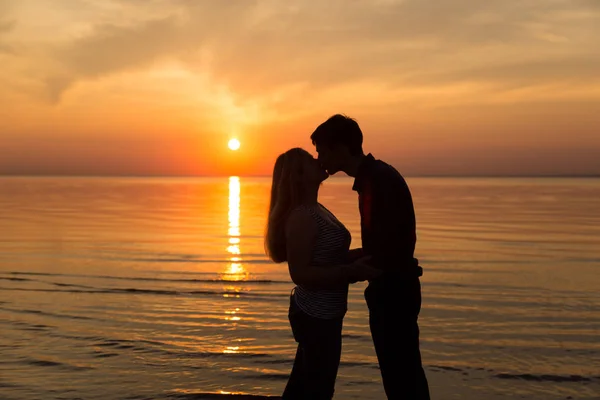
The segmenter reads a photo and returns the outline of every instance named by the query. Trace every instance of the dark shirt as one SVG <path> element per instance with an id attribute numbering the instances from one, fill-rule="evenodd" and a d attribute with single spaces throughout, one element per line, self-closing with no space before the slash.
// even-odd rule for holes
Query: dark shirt
<path id="1" fill-rule="evenodd" d="M 396 169 L 383 161 L 376 159 L 369 153 L 362 161 L 352 188 L 359 193 L 359 207 L 361 218 L 362 247 L 365 254 L 373 257 L 373 265 L 395 275 L 406 277 L 420 276 L 423 272 L 414 256 L 416 241 L 416 224 L 415 215 L 411 193 L 404 179 Z"/>

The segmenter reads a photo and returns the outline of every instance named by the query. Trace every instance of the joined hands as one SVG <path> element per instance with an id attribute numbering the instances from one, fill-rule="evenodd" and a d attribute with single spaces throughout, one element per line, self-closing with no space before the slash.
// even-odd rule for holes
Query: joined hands
<path id="1" fill-rule="evenodd" d="M 364 256 L 343 267 L 345 277 L 349 283 L 355 283 L 361 281 L 371 280 L 376 278 L 380 276 L 383 272 L 381 270 L 374 267 L 369 263 L 372 261 L 372 256 Z"/>

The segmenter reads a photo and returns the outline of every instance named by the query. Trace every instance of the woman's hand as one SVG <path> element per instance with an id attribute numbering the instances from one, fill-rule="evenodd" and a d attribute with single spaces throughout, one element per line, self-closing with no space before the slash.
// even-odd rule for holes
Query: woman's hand
<path id="1" fill-rule="evenodd" d="M 358 259 L 352 263 L 344 267 L 344 273 L 349 283 L 355 283 L 359 281 L 371 280 L 379 277 L 382 273 L 382 271 L 370 265 L 369 261 L 370 262 L 372 258 L 371 256 L 365 256 Z"/>

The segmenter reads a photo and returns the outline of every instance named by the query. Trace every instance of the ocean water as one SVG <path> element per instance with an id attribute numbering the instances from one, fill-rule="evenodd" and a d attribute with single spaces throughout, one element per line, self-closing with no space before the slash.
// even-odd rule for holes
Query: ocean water
<path id="1" fill-rule="evenodd" d="M 0 178 L 0 398 L 4 400 L 39 399 L 198 399 L 227 397 L 228 392 L 271 397 L 282 393 L 296 348 L 286 317 L 291 284 L 286 265 L 272 264 L 264 255 L 262 242 L 270 182 L 268 178 Z M 409 178 L 418 219 L 417 255 L 423 266 L 423 307 L 420 318 L 422 354 L 434 399 L 600 399 L 600 179 L 539 179 Z M 368 327 L 368 314 L 362 295 L 365 283 L 351 286 L 349 311 L 345 320 L 343 352 L 336 389 L 337 399 L 385 399 Z M 324 183 L 319 198 L 351 230 L 354 246 L 361 245 L 357 201 L 349 178 L 333 178 Z"/>

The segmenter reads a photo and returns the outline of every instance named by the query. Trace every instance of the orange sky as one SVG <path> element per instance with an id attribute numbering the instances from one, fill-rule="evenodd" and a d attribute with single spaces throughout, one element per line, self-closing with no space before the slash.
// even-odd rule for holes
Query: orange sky
<path id="1" fill-rule="evenodd" d="M 114 0 L 1 0 L 0 9 L 0 174 L 189 175 L 270 174 L 275 156 L 293 145 L 313 150 L 309 137 L 316 126 L 332 114 L 341 112 L 357 118 L 365 135 L 365 150 L 389 162 L 406 175 L 477 175 L 600 174 L 600 19 L 600 3 L 592 0 L 514 0 L 483 2 L 479 0 L 259 1 L 164 0 L 142 1 Z M 243 143 L 239 153 L 227 151 L 227 140 L 235 135 Z"/>

